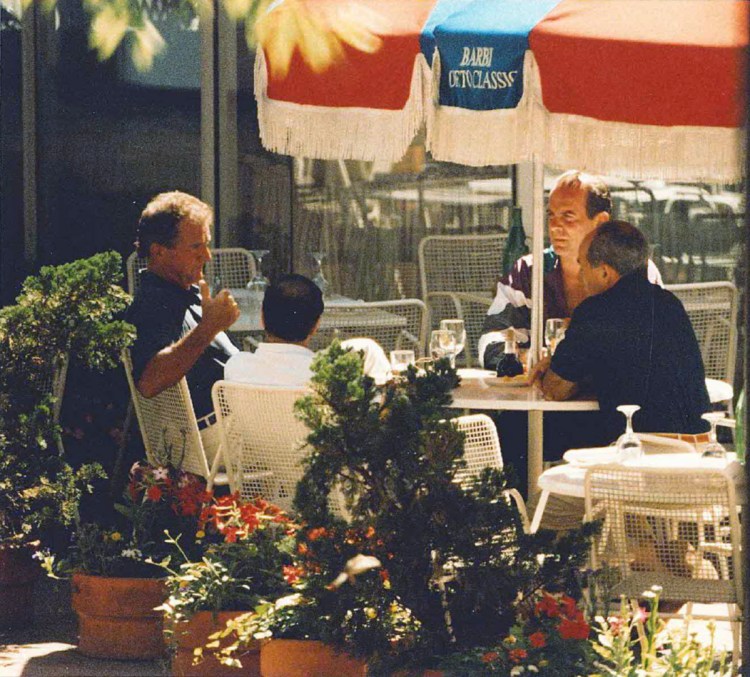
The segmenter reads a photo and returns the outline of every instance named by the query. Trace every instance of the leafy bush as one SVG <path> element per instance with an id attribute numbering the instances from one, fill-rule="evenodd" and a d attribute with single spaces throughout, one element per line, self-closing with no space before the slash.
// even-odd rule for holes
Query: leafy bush
<path id="1" fill-rule="evenodd" d="M 420 374 L 413 368 L 381 389 L 363 374 L 361 357 L 335 344 L 317 355 L 313 364 L 312 394 L 298 402 L 298 413 L 312 431 L 307 439 L 312 449 L 294 501 L 304 526 L 297 534 L 296 590 L 299 594 L 265 606 L 237 632 L 266 636 L 320 639 L 367 660 L 371 670 L 387 672 L 402 666 L 436 664 L 446 656 L 496 644 L 507 636 L 523 609 L 541 590 L 578 592 L 577 569 L 585 560 L 592 525 L 556 540 L 551 532 L 525 535 L 517 510 L 507 499 L 505 474 L 489 468 L 471 482 L 459 483 L 455 476 L 462 466 L 463 435 L 445 418 L 451 390 L 459 380 L 445 359 Z M 347 522 L 332 513 L 328 502 L 337 490 L 344 495 L 351 520 Z"/>
<path id="2" fill-rule="evenodd" d="M 61 355 L 68 354 L 73 361 L 88 368 L 103 369 L 114 365 L 120 350 L 132 341 L 135 329 L 114 317 L 126 307 L 129 296 L 116 284 L 121 276 L 119 254 L 110 252 L 59 266 L 42 268 L 39 274 L 26 280 L 15 305 L 0 308 L 0 543 L 17 545 L 41 540 L 51 541 L 58 528 L 71 526 L 77 517 L 79 502 L 83 493 L 90 491 L 92 482 L 103 474 L 99 464 L 87 464 L 77 468 L 60 456 L 54 442 L 59 431 L 54 422 L 50 384 L 55 362 Z"/>

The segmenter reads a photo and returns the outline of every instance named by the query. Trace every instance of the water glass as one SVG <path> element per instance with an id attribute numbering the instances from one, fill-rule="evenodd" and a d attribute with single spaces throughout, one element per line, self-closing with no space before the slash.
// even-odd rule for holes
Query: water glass
<path id="1" fill-rule="evenodd" d="M 446 357 L 450 358 L 451 366 L 455 366 L 456 338 L 453 332 L 441 329 L 431 331 L 430 344 L 430 349 L 433 359 L 436 360 Z"/>
<path id="2" fill-rule="evenodd" d="M 565 335 L 566 327 L 566 323 L 564 319 L 558 318 L 551 318 L 546 321 L 545 328 L 545 342 L 550 356 L 554 354 L 556 348 L 560 341 L 562 341 Z"/>
<path id="3" fill-rule="evenodd" d="M 415 351 L 411 350 L 392 350 L 390 353 L 390 359 L 391 369 L 395 376 L 406 371 L 409 365 L 415 365 L 416 361 Z"/>

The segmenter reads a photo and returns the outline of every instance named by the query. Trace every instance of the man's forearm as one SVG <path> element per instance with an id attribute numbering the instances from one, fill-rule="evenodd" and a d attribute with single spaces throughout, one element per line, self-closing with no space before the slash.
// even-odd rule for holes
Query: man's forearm
<path id="1" fill-rule="evenodd" d="M 544 375 L 540 385 L 546 399 L 556 401 L 563 401 L 571 398 L 578 392 L 579 388 L 577 383 L 563 379 L 549 368 Z"/>
<path id="2" fill-rule="evenodd" d="M 193 366 L 212 341 L 215 335 L 211 329 L 200 323 L 188 333 L 175 343 L 163 349 L 153 356 L 146 366 L 137 384 L 139 392 L 146 398 L 154 397 L 167 388 L 178 382 Z"/>

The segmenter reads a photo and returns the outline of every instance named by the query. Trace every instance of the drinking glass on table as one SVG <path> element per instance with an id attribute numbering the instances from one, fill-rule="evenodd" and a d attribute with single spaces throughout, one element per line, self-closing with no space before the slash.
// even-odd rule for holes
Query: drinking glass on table
<path id="1" fill-rule="evenodd" d="M 323 273 L 322 264 L 325 257 L 325 252 L 316 251 L 310 253 L 316 263 L 316 272 L 312 280 L 319 288 L 324 297 L 328 296 L 329 292 L 329 284 Z"/>
<path id="2" fill-rule="evenodd" d="M 621 405 L 616 408 L 626 416 L 626 430 L 624 434 L 619 437 L 616 443 L 617 451 L 617 458 L 618 462 L 623 462 L 633 460 L 638 460 L 643 454 L 642 444 L 639 438 L 635 435 L 632 425 L 632 417 L 635 412 L 641 409 L 639 405 Z"/>
<path id="3" fill-rule="evenodd" d="M 392 350 L 390 353 L 390 359 L 391 369 L 394 375 L 399 375 L 405 372 L 409 365 L 414 365 L 416 361 L 415 351 L 411 350 Z"/>
<path id="4" fill-rule="evenodd" d="M 560 318 L 551 318 L 546 321 L 545 328 L 545 342 L 548 349 L 548 353 L 551 357 L 553 355 L 559 342 L 563 340 L 566 330 L 566 323 L 564 319 Z"/>
<path id="5" fill-rule="evenodd" d="M 269 284 L 269 280 L 262 274 L 262 263 L 263 257 L 269 253 L 269 250 L 259 249 L 255 250 L 250 250 L 256 262 L 256 273 L 245 286 L 249 292 L 248 309 L 251 313 L 260 313 L 265 292 Z"/>
<path id="6" fill-rule="evenodd" d="M 452 365 L 455 367 L 455 359 L 464 349 L 466 341 L 466 334 L 464 320 L 460 319 L 443 319 L 440 323 L 440 329 L 453 332 L 456 338 L 456 345 L 455 352 L 451 360 Z"/>
<path id="7" fill-rule="evenodd" d="M 709 435 L 709 441 L 706 446 L 702 449 L 702 456 L 713 458 L 726 458 L 726 449 L 718 442 L 716 434 L 716 428 L 718 421 L 725 417 L 725 412 L 709 412 L 702 415 L 702 418 L 710 423 L 711 427 Z"/>
<path id="8" fill-rule="evenodd" d="M 446 357 L 450 358 L 451 366 L 454 366 L 455 361 L 456 343 L 456 338 L 453 332 L 443 329 L 440 329 L 431 331 L 430 344 L 430 351 L 434 361 Z"/>

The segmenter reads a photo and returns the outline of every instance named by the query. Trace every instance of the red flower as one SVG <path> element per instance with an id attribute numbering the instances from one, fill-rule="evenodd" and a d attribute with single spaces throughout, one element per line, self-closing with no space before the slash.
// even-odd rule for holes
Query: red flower
<path id="1" fill-rule="evenodd" d="M 567 617 L 571 619 L 576 619 L 582 616 L 582 612 L 578 609 L 577 604 L 575 600 L 569 596 L 563 595 L 561 602 L 564 612 Z"/>
<path id="2" fill-rule="evenodd" d="M 238 529 L 235 527 L 230 527 L 228 526 L 224 529 L 223 534 L 225 538 L 225 542 L 230 543 L 234 543 L 237 541 Z"/>
<path id="3" fill-rule="evenodd" d="M 546 592 L 542 594 L 542 599 L 538 601 L 535 608 L 537 613 L 543 613 L 552 619 L 560 616 L 560 610 L 558 602 L 553 596 Z"/>
<path id="4" fill-rule="evenodd" d="M 520 648 L 509 650 L 508 655 L 511 661 L 515 663 L 519 663 L 528 656 L 527 650 Z"/>
<path id="5" fill-rule="evenodd" d="M 537 648 L 543 648 L 546 644 L 546 637 L 544 633 L 537 631 L 529 636 L 529 641 L 532 647 Z"/>
<path id="6" fill-rule="evenodd" d="M 499 658 L 498 652 L 492 651 L 484 653 L 481 659 L 484 663 L 491 663 Z"/>
<path id="7" fill-rule="evenodd" d="M 380 569 L 379 573 L 381 580 L 381 581 L 385 582 L 390 580 L 390 578 L 389 573 L 387 569 Z"/>
<path id="8" fill-rule="evenodd" d="M 573 620 L 564 618 L 559 625 L 558 632 L 563 639 L 576 639 L 583 640 L 587 639 L 590 633 L 590 628 L 583 618 Z"/>
<path id="9" fill-rule="evenodd" d="M 289 585 L 293 585 L 298 582 L 298 581 L 305 571 L 300 567 L 289 565 L 284 565 L 282 570 L 284 579 Z"/>
<path id="10" fill-rule="evenodd" d="M 151 501 L 156 502 L 160 500 L 163 494 L 161 488 L 157 485 L 153 485 L 147 489 L 146 495 L 147 499 Z"/>

